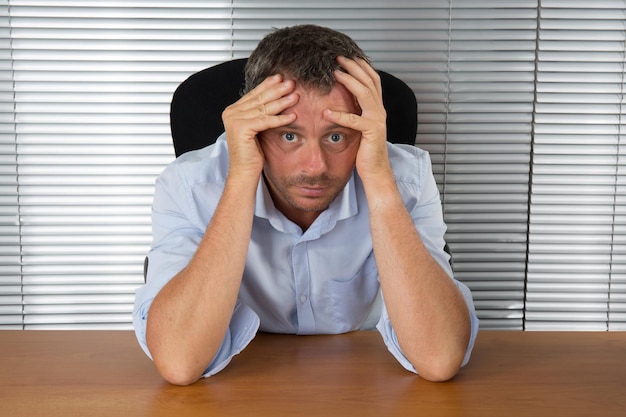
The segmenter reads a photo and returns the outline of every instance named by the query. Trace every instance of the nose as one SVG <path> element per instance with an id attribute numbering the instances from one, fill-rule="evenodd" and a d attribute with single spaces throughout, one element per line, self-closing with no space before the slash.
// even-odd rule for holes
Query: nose
<path id="1" fill-rule="evenodd" d="M 302 151 L 301 158 L 301 168 L 305 174 L 312 175 L 318 175 L 326 172 L 328 167 L 327 162 L 327 156 L 319 141 L 312 140 L 314 141 L 307 141 L 307 144 L 300 150 Z"/>

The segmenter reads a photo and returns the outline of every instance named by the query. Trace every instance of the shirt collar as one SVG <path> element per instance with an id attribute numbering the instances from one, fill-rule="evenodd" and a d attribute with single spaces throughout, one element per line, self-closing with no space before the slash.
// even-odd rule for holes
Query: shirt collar
<path id="1" fill-rule="evenodd" d="M 348 182 L 342 191 L 329 206 L 313 223 L 306 233 L 318 236 L 329 231 L 335 226 L 336 222 L 357 215 L 359 210 L 356 193 L 355 175 L 354 170 Z M 254 216 L 267 219 L 273 227 L 279 231 L 287 233 L 302 233 L 299 227 L 288 219 L 276 208 L 263 178 L 261 176 L 257 190 Z"/>

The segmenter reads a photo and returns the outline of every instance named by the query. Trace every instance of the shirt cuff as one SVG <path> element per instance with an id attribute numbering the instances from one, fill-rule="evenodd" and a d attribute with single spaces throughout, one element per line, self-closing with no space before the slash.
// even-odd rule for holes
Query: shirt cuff
<path id="1" fill-rule="evenodd" d="M 401 350 L 384 302 L 383 303 L 380 319 L 376 327 L 380 333 L 387 348 L 401 365 L 410 372 L 417 373 L 417 371 Z M 475 341 L 478 333 L 479 325 L 479 320 L 476 314 L 470 290 L 464 285 L 455 280 L 455 283 L 462 293 L 468 306 L 470 317 L 470 338 L 461 367 L 464 366 L 469 362 Z"/>
<path id="2" fill-rule="evenodd" d="M 253 340 L 256 335 L 260 325 L 260 320 L 257 314 L 249 307 L 239 301 L 237 301 L 230 324 L 222 344 L 215 357 L 205 371 L 202 377 L 208 377 L 214 375 L 224 369 L 230 362 L 234 356 L 238 354 Z"/>
<path id="3" fill-rule="evenodd" d="M 249 307 L 237 300 L 230 324 L 223 341 L 216 355 L 201 377 L 208 377 L 214 375 L 226 367 L 234 356 L 240 353 L 254 338 L 260 326 L 260 320 L 257 314 Z M 148 357 L 152 359 L 152 357 L 147 346 L 145 334 L 146 324 L 149 306 L 152 302 L 147 302 L 135 311 L 133 318 L 135 332 L 138 341 L 141 347 Z"/>

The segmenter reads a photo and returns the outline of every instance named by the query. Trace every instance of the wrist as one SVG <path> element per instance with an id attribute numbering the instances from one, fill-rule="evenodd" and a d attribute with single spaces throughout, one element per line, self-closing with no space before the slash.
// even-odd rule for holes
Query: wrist
<path id="1" fill-rule="evenodd" d="M 261 173 L 261 171 L 256 172 L 252 171 L 247 172 L 240 170 L 235 171 L 231 170 L 228 173 L 225 185 L 225 191 L 242 198 L 246 196 L 255 196 Z"/>
<path id="2" fill-rule="evenodd" d="M 394 177 L 392 172 L 388 172 L 370 176 L 366 179 L 362 178 L 363 183 L 366 196 L 371 213 L 372 212 L 389 209 L 400 206 L 404 207 L 404 203 L 400 194 Z"/>

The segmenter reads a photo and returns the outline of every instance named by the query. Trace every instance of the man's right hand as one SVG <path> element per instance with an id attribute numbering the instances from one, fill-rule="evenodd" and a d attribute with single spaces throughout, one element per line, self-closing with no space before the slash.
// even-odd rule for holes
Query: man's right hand
<path id="1" fill-rule="evenodd" d="M 229 177 L 242 175 L 246 177 L 253 176 L 258 180 L 264 164 L 264 157 L 257 140 L 257 134 L 266 130 L 286 125 L 295 121 L 296 115 L 292 113 L 286 114 L 280 114 L 286 109 L 296 104 L 299 98 L 298 94 L 293 93 L 296 83 L 292 80 L 283 80 L 283 75 L 275 75 L 269 77 L 239 100 L 226 108 L 222 114 L 228 146 L 230 162 Z"/>
<path id="2" fill-rule="evenodd" d="M 146 325 L 146 341 L 156 366 L 165 379 L 174 384 L 186 385 L 196 381 L 208 367 L 222 344 L 234 310 L 242 279 L 251 235 L 256 188 L 264 165 L 264 156 L 257 142 L 257 134 L 266 130 L 291 123 L 296 119 L 295 114 L 278 114 L 298 102 L 298 94 L 294 93 L 295 82 L 283 80 L 282 76 L 271 76 L 223 112 L 230 162 L 229 176 L 218 205 L 199 245 L 189 264 L 184 268 L 162 288 L 152 302 Z"/>

